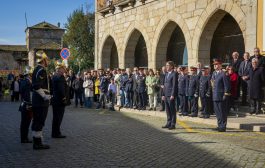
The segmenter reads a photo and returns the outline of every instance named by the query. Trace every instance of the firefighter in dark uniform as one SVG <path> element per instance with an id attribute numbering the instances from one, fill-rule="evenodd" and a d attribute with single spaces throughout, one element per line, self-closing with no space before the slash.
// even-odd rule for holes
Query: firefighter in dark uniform
<path id="1" fill-rule="evenodd" d="M 230 93 L 230 80 L 228 75 L 223 71 L 222 70 L 222 64 L 221 60 L 217 59 L 215 59 L 214 64 L 213 62 L 214 66 L 215 71 L 214 71 L 212 76 L 211 81 L 213 96 L 213 101 L 214 109 L 215 115 L 216 113 L 218 127 L 214 130 L 216 130 L 220 132 L 224 132 L 226 131 L 227 119 L 227 114 L 228 112 L 226 107 L 225 106 L 226 101 L 229 99 Z"/>
<path id="2" fill-rule="evenodd" d="M 33 72 L 32 77 L 32 87 L 33 91 L 32 98 L 33 122 L 32 123 L 33 145 L 33 149 L 39 150 L 40 149 L 50 149 L 49 145 L 46 145 L 42 143 L 42 136 L 43 138 L 42 131 L 44 126 L 48 111 L 50 100 L 51 98 L 49 84 L 49 80 L 46 68 L 48 65 L 48 58 L 44 51 L 40 50 L 36 52 L 36 54 L 37 59 L 36 60 L 38 65 L 36 67 Z"/>
<path id="3" fill-rule="evenodd" d="M 211 99 L 211 76 L 209 71 L 209 67 L 207 66 L 206 66 L 201 69 L 202 74 L 200 78 L 199 91 L 199 95 L 201 102 L 201 113 L 200 118 L 208 118 L 210 117 Z"/>
<path id="4" fill-rule="evenodd" d="M 21 118 L 20 131 L 21 143 L 33 143 L 28 138 L 29 127 L 32 119 L 32 113 L 31 94 L 31 81 L 30 77 L 31 69 L 30 67 L 26 67 L 23 75 L 23 79 L 21 79 L 20 84 L 21 102 L 22 100 L 19 110 L 21 113 Z"/>
<path id="5" fill-rule="evenodd" d="M 188 100 L 186 94 L 186 90 L 188 79 L 187 70 L 186 66 L 180 66 L 180 74 L 178 76 L 178 95 L 180 103 L 179 102 L 180 106 L 180 111 L 179 115 L 187 116 L 188 114 Z"/>
<path id="6" fill-rule="evenodd" d="M 198 115 L 198 106 L 199 88 L 199 76 L 197 74 L 197 68 L 192 66 L 190 68 L 190 73 L 188 81 L 186 84 L 187 84 L 187 88 L 186 95 L 188 98 L 189 106 L 188 111 L 190 112 L 190 116 L 193 117 L 197 117 Z"/>
<path id="7" fill-rule="evenodd" d="M 66 90 L 67 84 L 64 75 L 67 71 L 66 72 L 66 68 L 64 64 L 58 61 L 56 67 L 56 74 L 53 76 L 52 81 L 52 89 L 53 93 L 52 102 L 53 111 L 52 130 L 52 138 L 66 138 L 66 136 L 62 135 L 60 129 L 65 110 L 65 106 L 67 105 L 67 99 Z"/>

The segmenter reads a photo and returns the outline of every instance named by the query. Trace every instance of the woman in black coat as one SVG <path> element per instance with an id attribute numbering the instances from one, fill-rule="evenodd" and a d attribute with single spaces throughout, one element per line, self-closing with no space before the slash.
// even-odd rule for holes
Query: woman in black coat
<path id="1" fill-rule="evenodd" d="M 263 89 L 265 80 L 265 76 L 263 67 L 258 67 L 258 60 L 254 58 L 252 60 L 252 66 L 250 69 L 248 78 L 249 82 L 249 93 L 250 99 L 252 103 L 252 109 L 251 114 L 257 113 L 255 114 L 257 114 L 261 112 L 261 102 L 263 98 L 264 95 L 262 94 L 264 93 Z"/>

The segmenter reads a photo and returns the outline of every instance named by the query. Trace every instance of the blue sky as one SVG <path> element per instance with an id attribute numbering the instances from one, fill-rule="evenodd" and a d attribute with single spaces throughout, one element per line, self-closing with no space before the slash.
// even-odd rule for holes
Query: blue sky
<path id="1" fill-rule="evenodd" d="M 74 10 L 82 6 L 87 6 L 85 5 L 92 6 L 90 10 L 94 11 L 94 0 L 2 0 L 0 4 L 0 44 L 25 44 L 25 30 L 26 26 L 25 17 L 25 12 L 27 13 L 28 25 L 32 26 L 43 21 L 45 21 L 56 25 L 59 21 L 61 24 L 61 28 L 66 22 L 68 17 L 72 12 Z"/>

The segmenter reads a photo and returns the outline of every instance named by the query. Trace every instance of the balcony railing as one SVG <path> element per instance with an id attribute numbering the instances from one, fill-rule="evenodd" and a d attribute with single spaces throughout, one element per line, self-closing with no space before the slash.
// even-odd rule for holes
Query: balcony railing
<path id="1" fill-rule="evenodd" d="M 146 0 L 97 0 L 97 8 L 98 12 L 102 14 L 104 17 L 107 14 L 111 13 L 113 14 L 117 8 L 122 11 L 123 11 L 124 8 L 129 6 L 134 7 L 134 6 L 136 2 L 137 1 L 142 2 L 140 3 L 144 4 Z"/>

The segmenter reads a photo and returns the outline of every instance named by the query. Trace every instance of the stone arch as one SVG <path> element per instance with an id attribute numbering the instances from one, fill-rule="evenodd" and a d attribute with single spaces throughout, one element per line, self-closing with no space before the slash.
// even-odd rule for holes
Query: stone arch
<path id="1" fill-rule="evenodd" d="M 119 66 L 119 56 L 116 43 L 114 39 L 111 35 L 108 35 L 104 40 L 101 48 L 102 48 L 100 52 L 100 68 L 118 68 Z"/>
<path id="2" fill-rule="evenodd" d="M 158 68 L 165 64 L 167 56 L 167 51 L 168 43 L 170 40 L 171 36 L 175 29 L 177 29 L 182 32 L 186 45 L 186 51 L 188 55 L 189 58 L 191 56 L 188 54 L 191 49 L 191 41 L 190 32 L 186 23 L 184 19 L 180 15 L 175 12 L 172 11 L 162 17 L 155 31 L 154 38 L 153 37 L 154 44 L 152 48 L 153 58 L 153 67 Z"/>
<path id="3" fill-rule="evenodd" d="M 135 54 L 137 45 L 139 45 L 139 42 L 143 44 L 144 46 L 141 48 L 143 49 L 147 57 L 146 60 L 147 61 L 144 66 L 150 67 L 150 61 L 151 51 L 150 53 L 151 46 L 149 38 L 145 28 L 137 22 L 134 22 L 134 23 L 130 25 L 126 32 L 123 44 L 124 44 L 122 51 L 123 55 L 121 58 L 123 63 L 123 68 L 132 67 L 137 66 L 137 63 L 135 61 Z"/>
<path id="4" fill-rule="evenodd" d="M 242 37 L 243 43 L 245 43 L 245 29 L 246 31 L 245 15 L 241 8 L 235 3 L 234 3 L 230 1 L 214 1 L 208 5 L 206 9 L 201 15 L 197 23 L 196 27 L 194 31 L 193 40 L 193 50 L 196 51 L 195 55 L 196 55 L 198 59 L 197 61 L 205 64 L 209 64 L 211 60 L 210 61 L 211 55 L 211 48 L 213 43 L 212 43 L 214 39 L 214 36 L 220 25 L 224 22 L 223 19 L 228 18 L 233 22 L 235 28 L 240 30 Z M 245 49 L 245 45 L 243 48 Z M 226 36 L 229 36 L 229 32 L 228 35 Z M 223 32 L 225 31 L 224 29 Z"/>

